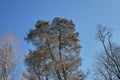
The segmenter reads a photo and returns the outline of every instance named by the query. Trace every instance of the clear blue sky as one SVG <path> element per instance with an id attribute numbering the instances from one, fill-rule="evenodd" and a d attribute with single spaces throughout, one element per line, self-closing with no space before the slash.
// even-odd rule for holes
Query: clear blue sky
<path id="1" fill-rule="evenodd" d="M 76 30 L 80 33 L 80 36 L 79 37 L 81 41 L 80 42 L 83 48 L 81 50 L 81 56 L 83 60 L 83 64 L 82 69 L 86 70 L 88 68 L 92 68 L 94 64 L 94 60 L 95 54 L 97 51 L 100 51 L 99 47 L 99 43 L 96 42 L 95 37 L 96 30 L 97 24 L 100 24 L 104 26 L 110 27 L 114 29 L 114 38 L 118 43 L 120 40 L 120 35 L 119 37 L 120 31 L 120 0 L 0 0 L 0 35 L 2 35 L 7 32 L 10 31 L 14 33 L 21 41 L 21 47 L 22 45 L 24 49 L 23 51 L 24 53 L 28 52 L 28 48 L 32 47 L 30 46 L 28 46 L 24 40 L 24 35 L 25 37 L 26 32 L 28 32 L 30 28 L 34 28 L 36 21 L 40 19 L 50 21 L 55 17 L 65 18 L 70 19 L 72 19 L 76 26 Z M 93 78 L 89 79 L 87 80 L 93 80 L 91 79 Z"/>

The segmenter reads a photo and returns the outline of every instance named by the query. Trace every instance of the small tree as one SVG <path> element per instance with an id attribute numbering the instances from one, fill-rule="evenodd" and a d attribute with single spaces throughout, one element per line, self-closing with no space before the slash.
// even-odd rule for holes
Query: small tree
<path id="1" fill-rule="evenodd" d="M 101 76 L 106 80 L 119 80 L 120 78 L 120 46 L 115 44 L 115 43 L 112 42 L 112 34 L 109 28 L 108 30 L 107 28 L 100 25 L 98 27 L 97 35 L 96 39 L 101 42 L 104 49 L 103 53 L 102 51 L 100 55 L 99 53 L 97 59 L 97 63 L 98 65 L 96 67 L 97 73 Z"/>
<path id="2" fill-rule="evenodd" d="M 13 33 L 8 33 L 8 34 L 0 38 L 0 80 L 8 80 L 12 79 L 13 80 L 13 78 L 14 78 L 16 77 L 11 74 L 13 74 L 16 67 L 17 60 L 18 54 L 18 43 L 14 38 L 12 34 Z"/>
<path id="3" fill-rule="evenodd" d="M 35 51 L 31 51 L 31 49 L 29 53 L 25 58 L 25 63 L 30 70 L 32 71 L 32 75 L 34 75 L 34 77 L 38 77 L 39 80 L 47 79 L 46 80 L 50 79 L 61 80 L 79 80 L 83 78 L 83 74 L 79 70 L 80 65 L 81 65 L 80 50 L 81 46 L 78 44 L 79 40 L 78 37 L 79 33 L 77 32 L 75 32 L 75 26 L 72 21 L 70 21 L 66 19 L 54 18 L 54 19 L 50 25 L 49 22 L 40 20 L 36 23 L 35 28 L 36 29 L 31 29 L 29 33 L 28 33 L 26 38 L 24 38 L 28 41 L 30 41 L 35 45 L 36 49 Z"/>

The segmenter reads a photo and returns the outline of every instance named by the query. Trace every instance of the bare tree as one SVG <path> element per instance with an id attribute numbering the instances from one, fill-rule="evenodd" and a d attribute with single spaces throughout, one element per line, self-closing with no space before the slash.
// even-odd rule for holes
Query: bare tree
<path id="1" fill-rule="evenodd" d="M 31 41 L 36 48 L 35 52 L 30 50 L 29 54 L 25 57 L 25 63 L 30 70 L 31 68 L 32 75 L 37 76 L 39 80 L 45 80 L 43 79 L 50 80 L 48 79 L 63 80 L 82 80 L 83 76 L 83 74 L 79 70 L 80 64 L 81 66 L 80 50 L 81 46 L 78 44 L 79 40 L 78 38 L 79 34 L 78 32 L 75 32 L 75 26 L 72 21 L 70 21 L 66 19 L 54 18 L 54 19 L 50 25 L 49 22 L 40 20 L 36 23 L 35 28 L 36 29 L 31 29 L 29 33 L 28 33 L 26 38 L 24 38 L 28 41 Z"/>
<path id="2" fill-rule="evenodd" d="M 11 80 L 9 79 L 15 80 L 13 78 L 13 74 L 16 67 L 16 62 L 17 64 L 16 60 L 17 62 L 18 52 L 18 43 L 14 38 L 12 34 L 13 33 L 9 33 L 4 36 L 0 38 L 0 80 Z"/>
<path id="3" fill-rule="evenodd" d="M 107 28 L 100 25 L 98 27 L 97 35 L 96 39 L 101 42 L 104 49 L 104 51 L 99 54 L 98 53 L 96 64 L 97 64 L 96 68 L 97 72 L 101 77 L 102 79 L 102 77 L 106 80 L 120 80 L 120 45 L 115 45 L 117 44 L 113 43 L 112 38 L 112 33 L 110 29 L 107 29 Z"/>

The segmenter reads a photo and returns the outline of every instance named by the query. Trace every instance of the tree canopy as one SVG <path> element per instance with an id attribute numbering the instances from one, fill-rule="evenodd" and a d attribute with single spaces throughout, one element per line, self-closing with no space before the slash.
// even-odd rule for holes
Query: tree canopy
<path id="1" fill-rule="evenodd" d="M 27 66 L 27 70 L 31 76 L 27 76 L 27 78 L 36 78 L 40 80 L 46 79 L 47 80 L 53 79 L 58 80 L 83 80 L 84 76 L 83 72 L 79 70 L 80 65 L 81 67 L 81 62 L 80 51 L 81 47 L 79 43 L 79 38 L 78 40 L 79 33 L 77 32 L 75 32 L 75 26 L 71 19 L 69 20 L 61 18 L 54 18 L 52 22 L 50 24 L 48 21 L 38 20 L 35 25 L 35 27 L 34 29 L 30 29 L 29 33 L 26 34 L 25 40 L 32 43 L 36 48 L 35 50 L 30 50 L 28 54 L 25 57 L 25 65 Z"/>
<path id="2" fill-rule="evenodd" d="M 96 38 L 100 43 L 101 41 L 104 50 L 102 51 L 104 52 L 101 51 L 96 60 L 96 72 L 98 75 L 96 76 L 100 76 L 100 79 L 109 80 L 120 80 L 120 46 L 118 44 L 114 43 L 112 37 L 112 33 L 110 29 L 107 29 L 107 28 L 100 25 L 99 24 L 98 29 L 96 36 Z"/>

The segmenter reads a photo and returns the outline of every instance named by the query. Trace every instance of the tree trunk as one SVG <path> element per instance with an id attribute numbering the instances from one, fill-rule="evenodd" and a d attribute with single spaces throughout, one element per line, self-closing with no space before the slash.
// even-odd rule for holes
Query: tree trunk
<path id="1" fill-rule="evenodd" d="M 62 69 L 64 80 L 67 80 L 66 75 L 66 73 L 64 69 L 64 65 L 62 59 L 61 46 L 61 30 L 58 31 L 60 32 L 59 39 L 59 51 L 60 61 L 62 68 Z"/>

